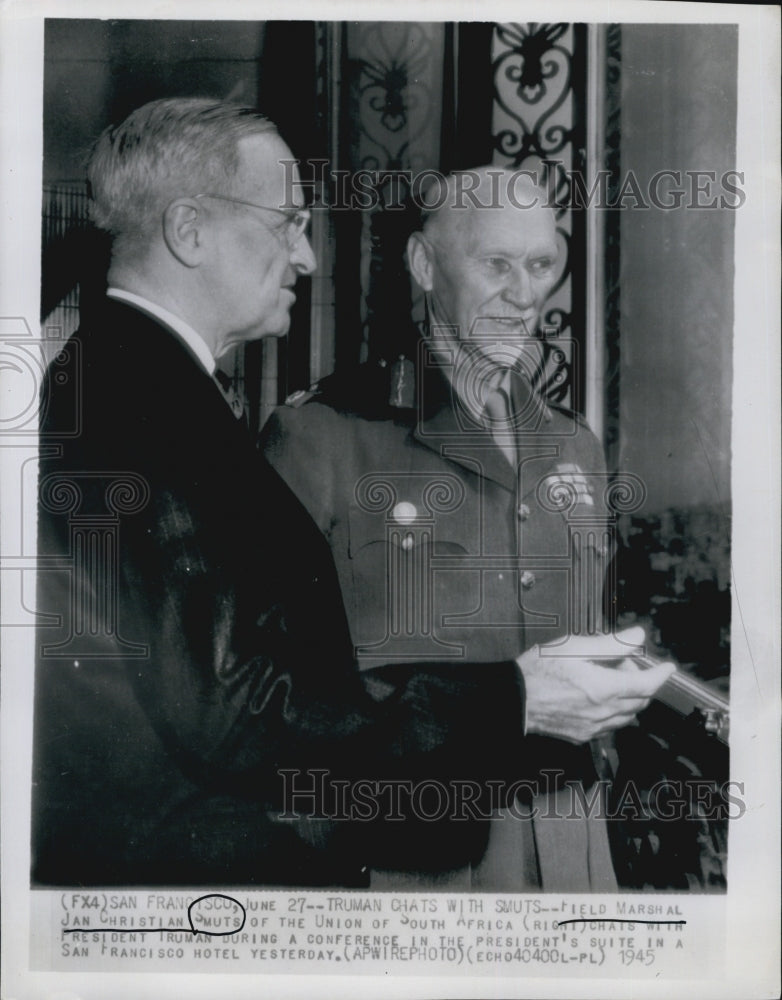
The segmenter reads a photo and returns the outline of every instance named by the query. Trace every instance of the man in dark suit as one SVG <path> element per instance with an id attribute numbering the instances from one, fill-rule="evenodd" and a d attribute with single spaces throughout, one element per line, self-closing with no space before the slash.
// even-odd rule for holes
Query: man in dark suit
<path id="1" fill-rule="evenodd" d="M 400 394 L 398 372 L 378 364 L 325 380 L 316 392 L 294 398 L 271 418 L 264 431 L 264 452 L 314 517 L 329 541 L 340 578 L 354 643 L 363 668 L 421 657 L 488 664 L 518 655 L 528 693 L 526 738 L 514 753 L 522 774 L 539 777 L 539 793 L 525 815 L 517 816 L 518 801 L 495 811 L 488 851 L 454 874 L 452 886 L 498 890 L 615 891 L 606 824 L 574 803 L 573 787 L 588 788 L 608 773 L 612 749 L 566 714 L 566 705 L 576 689 L 599 702 L 623 689 L 629 698 L 654 691 L 671 669 L 668 665 L 643 678 L 622 653 L 629 645 L 644 643 L 642 629 L 617 637 L 602 632 L 602 579 L 608 555 L 609 486 L 600 445 L 580 416 L 549 403 L 536 385 L 547 361 L 542 340 L 534 336 L 542 308 L 557 275 L 558 252 L 553 217 L 542 192 L 513 172 L 482 168 L 449 179 L 445 193 L 407 245 L 411 273 L 427 296 L 430 322 L 419 350 L 417 377 Z M 416 882 L 376 873 L 373 884 L 405 889 Z M 627 724 L 626 712 L 604 720 L 601 735 Z M 542 693 L 558 677 L 573 686 Z"/>
<path id="2" fill-rule="evenodd" d="M 107 300 L 50 366 L 41 410 L 39 629 L 35 711 L 33 877 L 38 884 L 366 884 L 366 868 L 388 849 L 382 825 L 330 822 L 336 812 L 328 793 L 287 797 L 291 773 L 299 775 L 298 791 L 314 787 L 314 770 L 344 781 L 421 775 L 504 777 L 523 728 L 525 683 L 513 658 L 484 669 L 433 664 L 357 673 L 333 564 L 321 535 L 289 490 L 256 452 L 242 422 L 235 419 L 214 377 L 215 360 L 234 344 L 287 332 L 295 279 L 316 266 L 305 233 L 307 213 L 285 187 L 284 161 L 292 157 L 271 123 L 250 109 L 186 98 L 149 103 L 98 139 L 88 170 L 95 222 L 114 239 Z M 467 826 L 442 852 L 450 865 L 474 851 Z M 639 696 L 590 713 L 591 730 L 616 710 L 633 712 L 647 701 Z"/>

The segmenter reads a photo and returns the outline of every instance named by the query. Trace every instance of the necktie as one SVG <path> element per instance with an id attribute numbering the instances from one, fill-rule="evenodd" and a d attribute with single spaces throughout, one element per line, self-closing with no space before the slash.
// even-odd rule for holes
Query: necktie
<path id="1" fill-rule="evenodd" d="M 486 397 L 486 410 L 489 428 L 496 444 L 513 468 L 517 465 L 517 454 L 513 422 L 511 418 L 508 395 L 503 388 L 498 388 L 491 391 Z"/>
<path id="2" fill-rule="evenodd" d="M 232 379 L 220 368 L 215 368 L 214 377 L 224 397 L 228 403 L 236 419 L 242 419 L 244 416 L 244 408 L 243 401 Z"/>
<path id="3" fill-rule="evenodd" d="M 513 423 L 517 433 L 535 433 L 552 420 L 552 416 L 545 399 L 534 386 L 532 377 L 528 372 L 521 373 L 512 370 L 507 378 L 506 389 L 513 418 Z"/>

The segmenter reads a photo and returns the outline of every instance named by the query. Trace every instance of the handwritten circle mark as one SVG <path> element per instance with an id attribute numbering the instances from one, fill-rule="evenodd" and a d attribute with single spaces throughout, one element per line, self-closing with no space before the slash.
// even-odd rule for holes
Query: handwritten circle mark
<path id="1" fill-rule="evenodd" d="M 187 917 L 192 933 L 201 933 L 213 936 L 228 936 L 238 933 L 244 928 L 246 920 L 246 910 L 239 901 L 232 897 L 224 894 L 216 893 L 210 893 L 197 898 L 188 906 L 187 913 Z M 193 916 L 193 909 L 200 903 L 208 899 L 219 899 L 228 900 L 241 910 L 242 918 L 240 926 L 226 931 L 203 930 L 196 927 Z"/>

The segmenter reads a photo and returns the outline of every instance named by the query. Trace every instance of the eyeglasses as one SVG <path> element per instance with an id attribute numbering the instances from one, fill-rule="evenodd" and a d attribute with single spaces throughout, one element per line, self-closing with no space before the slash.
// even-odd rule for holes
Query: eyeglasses
<path id="1" fill-rule="evenodd" d="M 208 198 L 218 200 L 271 212 L 281 215 L 286 219 L 284 233 L 289 249 L 293 249 L 304 234 L 310 222 L 310 212 L 306 209 L 283 209 L 267 206 L 222 195 L 207 193 L 203 193 L 193 196 L 197 199 Z"/>

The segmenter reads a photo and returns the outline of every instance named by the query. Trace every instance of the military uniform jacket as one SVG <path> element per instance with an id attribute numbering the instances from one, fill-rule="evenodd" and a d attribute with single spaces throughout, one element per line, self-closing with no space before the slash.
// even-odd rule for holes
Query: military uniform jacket
<path id="1" fill-rule="evenodd" d="M 430 661 L 412 668 L 408 661 L 362 674 L 356 669 L 334 565 L 321 533 L 286 485 L 261 457 L 215 384 L 179 339 L 155 320 L 124 304 L 108 303 L 96 321 L 73 337 L 50 367 L 43 395 L 39 497 L 39 581 L 34 763 L 33 880 L 39 884 L 364 884 L 372 858 L 371 825 L 286 818 L 281 769 L 320 770 L 348 779 L 421 774 L 499 773 L 523 730 L 523 687 L 515 663 L 497 663 L 488 675 L 483 666 Z M 331 814 L 317 793 L 298 802 L 300 813 Z M 474 847 L 458 837 L 445 847 L 455 862 Z M 483 733 L 477 756 L 470 747 L 476 731 Z"/>
<path id="2" fill-rule="evenodd" d="M 389 408 L 387 377 L 365 366 L 358 374 L 328 379 L 305 404 L 280 407 L 263 429 L 265 455 L 299 497 L 328 539 L 337 567 L 357 655 L 363 667 L 409 658 L 491 663 L 519 655 L 535 644 L 550 644 L 552 653 L 566 650 L 560 644 L 569 633 L 585 634 L 601 627 L 604 570 L 610 551 L 605 498 L 608 485 L 601 446 L 583 421 L 567 410 L 545 405 L 521 384 L 517 401 L 517 468 L 512 467 L 485 426 L 471 418 L 441 374 L 419 377 L 419 410 Z M 529 737 L 516 753 L 517 774 L 530 776 L 544 769 L 589 782 L 595 778 L 591 752 L 557 740 Z"/>

